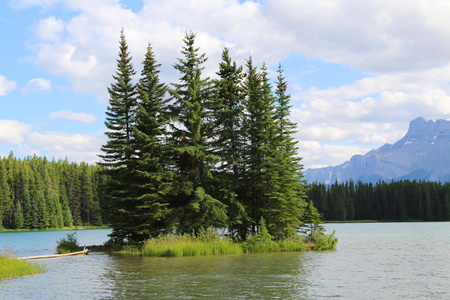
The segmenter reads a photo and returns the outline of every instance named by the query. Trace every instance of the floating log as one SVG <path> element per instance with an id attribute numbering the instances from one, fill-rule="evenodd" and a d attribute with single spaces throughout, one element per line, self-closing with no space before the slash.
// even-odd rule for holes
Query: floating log
<path id="1" fill-rule="evenodd" d="M 63 254 L 44 255 L 36 256 L 24 257 L 20 257 L 16 259 L 23 260 L 40 259 L 49 258 L 53 258 L 69 256 L 82 255 L 87 255 L 90 251 L 89 249 L 85 249 L 82 251 L 75 252 Z"/>

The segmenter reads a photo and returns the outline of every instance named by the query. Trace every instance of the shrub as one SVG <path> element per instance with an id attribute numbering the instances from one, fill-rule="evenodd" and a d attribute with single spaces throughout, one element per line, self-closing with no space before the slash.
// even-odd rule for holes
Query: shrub
<path id="1" fill-rule="evenodd" d="M 315 244 L 312 249 L 318 251 L 323 250 L 331 250 L 335 249 L 338 239 L 335 235 L 335 231 L 332 232 L 332 233 L 328 235 L 323 233 L 324 232 L 318 232 L 314 233 L 313 237 Z"/>
<path id="2" fill-rule="evenodd" d="M 267 229 L 265 225 L 264 219 L 261 219 L 260 226 L 260 232 L 257 234 L 248 238 L 243 244 L 244 251 L 247 253 L 269 252 L 273 252 L 280 251 L 280 248 L 277 243 L 272 240 L 272 236 L 269 234 Z"/>
<path id="3" fill-rule="evenodd" d="M 74 252 L 81 250 L 81 248 L 78 244 L 77 238 L 76 236 L 76 232 L 72 232 L 74 233 L 67 234 L 65 238 L 63 238 L 57 242 L 57 252 L 58 254 L 62 254 Z"/>
<path id="4" fill-rule="evenodd" d="M 277 242 L 278 245 L 281 251 L 286 252 L 300 252 L 309 250 L 309 248 L 305 246 L 305 245 L 304 241 L 302 237 L 295 237 L 297 238 L 293 238 L 281 240 Z"/>

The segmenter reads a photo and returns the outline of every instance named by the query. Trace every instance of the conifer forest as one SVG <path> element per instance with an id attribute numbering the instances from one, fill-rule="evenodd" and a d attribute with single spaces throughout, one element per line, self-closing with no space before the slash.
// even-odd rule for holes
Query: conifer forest
<path id="1" fill-rule="evenodd" d="M 101 212 L 103 195 L 100 187 L 104 185 L 107 177 L 99 172 L 103 167 L 89 165 L 85 163 L 71 163 L 66 160 L 49 161 L 45 158 L 34 156 L 23 159 L 16 159 L 11 151 L 10 156 L 0 159 L 0 228 L 17 229 L 36 229 L 59 228 L 77 226 L 85 224 L 101 226 L 105 216 Z"/>
<path id="2" fill-rule="evenodd" d="M 328 185 L 321 183 L 316 183 L 312 184 L 308 193 L 309 197 L 313 202 L 315 206 L 321 214 L 324 220 L 342 221 L 363 220 L 408 221 L 450 221 L 450 183 L 419 181 L 402 180 L 398 181 L 370 183 L 356 182 L 352 181 Z"/>

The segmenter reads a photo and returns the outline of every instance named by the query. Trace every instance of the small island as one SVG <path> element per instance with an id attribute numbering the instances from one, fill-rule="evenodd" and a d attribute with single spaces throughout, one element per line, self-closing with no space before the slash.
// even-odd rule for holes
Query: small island
<path id="1" fill-rule="evenodd" d="M 148 45 L 140 78 L 137 84 L 131 82 L 135 74 L 124 33 L 122 28 L 116 74 L 108 90 L 110 98 L 106 113 L 107 141 L 103 146 L 100 165 L 104 174 L 108 176 L 104 191 L 107 215 L 113 229 L 109 246 L 137 255 L 173 256 L 280 251 L 293 251 L 334 249 L 337 241 L 333 234 L 325 236 L 318 211 L 306 197 L 308 187 L 302 179 L 302 167 L 293 136 L 296 132 L 296 124 L 290 121 L 290 96 L 287 92 L 287 84 L 280 64 L 273 90 L 266 65 L 255 67 L 252 56 L 248 58 L 245 71 L 231 59 L 229 50 L 225 48 L 214 81 L 202 74 L 207 57 L 195 45 L 196 33 L 186 32 L 180 58 L 173 67 L 179 74 L 179 82 L 168 85 L 160 82 L 159 69 L 151 44 Z"/>

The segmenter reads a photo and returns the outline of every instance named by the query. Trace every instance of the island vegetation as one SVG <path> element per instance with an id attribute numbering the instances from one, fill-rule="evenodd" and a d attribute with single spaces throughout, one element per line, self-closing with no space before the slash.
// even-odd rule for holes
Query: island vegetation
<path id="1" fill-rule="evenodd" d="M 77 238 L 76 232 L 74 232 L 66 235 L 66 237 L 61 239 L 57 242 L 57 253 L 60 254 L 65 254 L 74 252 L 81 251 L 83 248 L 79 246 Z"/>
<path id="2" fill-rule="evenodd" d="M 114 245 L 126 245 L 125 252 L 146 255 L 181 255 L 300 250 L 306 249 L 305 242 L 319 240 L 318 236 L 325 236 L 320 223 L 320 216 L 312 203 L 306 197 L 308 187 L 302 179 L 302 167 L 293 136 L 296 132 L 296 125 L 290 121 L 290 97 L 281 64 L 273 90 L 266 66 L 256 67 L 251 56 L 247 59 L 245 69 L 232 60 L 228 49 L 224 48 L 215 81 L 203 75 L 203 66 L 207 59 L 195 45 L 195 33 L 187 32 L 184 38 L 181 56 L 173 66 L 180 76 L 178 82 L 168 85 L 159 81 L 159 67 L 152 46 L 148 45 L 139 82 L 133 83 L 135 73 L 125 37 L 122 31 L 114 81 L 108 89 L 110 98 L 106 113 L 107 141 L 103 146 L 100 165 L 108 177 L 104 197 L 112 231 L 110 243 Z M 337 239 L 330 234 L 331 243 L 317 248 L 334 248 Z M 303 228 L 307 233 L 304 238 L 298 235 Z M 224 234 L 217 235 L 218 230 L 223 230 Z"/>

